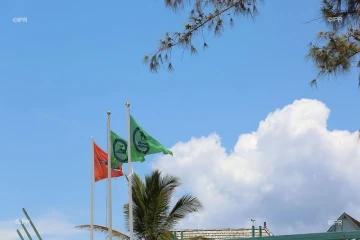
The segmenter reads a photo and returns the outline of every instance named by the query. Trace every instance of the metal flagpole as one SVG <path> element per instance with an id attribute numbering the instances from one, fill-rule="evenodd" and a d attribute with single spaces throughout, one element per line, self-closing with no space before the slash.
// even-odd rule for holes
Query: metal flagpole
<path id="1" fill-rule="evenodd" d="M 25 232 L 29 239 L 30 240 L 32 240 L 32 237 L 31 236 L 24 225 L 21 219 L 20 221 L 21 225 L 23 228 Z"/>
<path id="2" fill-rule="evenodd" d="M 91 137 L 91 145 L 90 164 L 90 240 L 93 240 L 94 238 L 94 197 L 94 139 L 95 138 Z"/>
<path id="3" fill-rule="evenodd" d="M 113 237 L 112 230 L 112 204 L 111 199 L 112 201 L 111 188 L 111 150 L 110 127 L 110 116 L 111 112 L 109 111 L 107 112 L 108 116 L 108 130 L 107 134 L 108 156 L 108 239 L 112 240 L 112 235 Z"/>
<path id="4" fill-rule="evenodd" d="M 19 236 L 21 239 L 21 240 L 25 240 L 24 239 L 22 235 L 18 229 L 17 228 L 17 232 Z"/>
<path id="5" fill-rule="evenodd" d="M 43 240 L 42 239 L 40 235 L 32 221 L 26 211 L 25 208 L 22 208 L 23 211 L 26 217 L 29 221 L 29 222 L 33 229 L 39 240 Z"/>
<path id="6" fill-rule="evenodd" d="M 132 195 L 132 173 L 131 154 L 131 138 L 130 119 L 130 102 L 126 103 L 127 111 L 127 116 L 128 144 L 127 154 L 128 156 L 128 172 L 129 180 L 128 178 L 129 190 L 129 220 L 130 236 L 130 240 L 133 240 L 133 209 L 132 204 L 133 206 Z"/>

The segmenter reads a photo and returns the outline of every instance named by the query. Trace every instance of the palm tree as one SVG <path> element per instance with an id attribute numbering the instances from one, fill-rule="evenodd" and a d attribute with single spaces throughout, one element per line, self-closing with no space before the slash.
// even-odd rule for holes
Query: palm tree
<path id="1" fill-rule="evenodd" d="M 130 237 L 118 231 L 114 230 L 112 230 L 113 235 L 113 239 L 122 240 L 129 240 L 130 238 Z M 108 228 L 103 226 L 97 225 L 93 225 L 95 231 L 107 234 L 108 232 Z M 86 230 L 90 231 L 90 225 L 79 225 L 81 226 L 76 226 L 75 228 L 83 230 Z"/>
<path id="2" fill-rule="evenodd" d="M 165 240 L 172 239 L 173 235 L 171 231 L 180 220 L 184 219 L 188 214 L 201 211 L 202 209 L 202 204 L 196 197 L 189 195 L 182 196 L 171 209 L 171 201 L 174 190 L 181 185 L 180 179 L 170 175 L 163 176 L 160 171 L 156 170 L 149 175 L 145 175 L 145 181 L 141 180 L 135 172 L 132 177 L 133 220 L 134 234 L 137 239 L 156 240 Z M 124 204 L 125 224 L 128 231 L 129 231 L 129 204 Z M 114 236 L 118 239 L 126 239 L 129 237 L 120 232 L 114 231 Z M 106 227 L 96 226 L 98 227 L 94 227 L 95 231 L 106 232 Z M 76 228 L 89 230 L 91 225 L 83 225 L 81 226 L 77 226 Z"/>

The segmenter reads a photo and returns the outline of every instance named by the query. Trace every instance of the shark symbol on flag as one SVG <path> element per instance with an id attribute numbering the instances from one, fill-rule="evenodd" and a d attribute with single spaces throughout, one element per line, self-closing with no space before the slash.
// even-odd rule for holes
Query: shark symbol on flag
<path id="1" fill-rule="evenodd" d="M 106 164 L 104 165 L 108 166 L 108 163 L 103 160 L 99 158 L 98 157 L 98 162 L 99 160 L 100 164 Z M 116 171 L 120 171 L 122 170 L 118 167 L 110 169 Z"/>

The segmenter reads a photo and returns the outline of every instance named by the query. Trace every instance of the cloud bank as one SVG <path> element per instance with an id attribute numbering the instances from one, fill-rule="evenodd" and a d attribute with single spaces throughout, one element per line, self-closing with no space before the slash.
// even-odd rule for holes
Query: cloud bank
<path id="1" fill-rule="evenodd" d="M 327 123 L 330 111 L 325 104 L 317 100 L 301 99 L 271 113 L 260 123 L 256 131 L 240 135 L 236 144 L 230 153 L 221 144 L 221 137 L 214 133 L 206 137 L 194 138 L 187 142 L 179 142 L 171 149 L 174 153 L 174 157 L 161 156 L 155 160 L 152 167 L 160 169 L 164 172 L 181 177 L 183 183 L 178 194 L 190 193 L 198 197 L 204 205 L 204 211 L 189 217 L 180 224 L 178 228 L 194 228 L 251 227 L 250 218 L 256 219 L 256 225 L 262 225 L 265 220 L 269 229 L 276 234 L 289 234 L 309 232 L 324 232 L 328 230 L 328 220 L 333 220 L 345 212 L 355 217 L 360 217 L 360 192 L 355 190 L 360 188 L 360 182 L 357 178 L 357 173 L 360 168 L 360 146 L 356 139 L 356 133 L 351 133 L 345 130 L 328 130 Z"/>

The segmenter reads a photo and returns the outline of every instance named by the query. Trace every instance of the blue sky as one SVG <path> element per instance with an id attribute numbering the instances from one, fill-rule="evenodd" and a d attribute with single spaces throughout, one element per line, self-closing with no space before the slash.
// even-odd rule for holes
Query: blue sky
<path id="1" fill-rule="evenodd" d="M 227 30 L 221 38 L 206 35 L 209 49 L 195 57 L 174 48 L 173 61 L 175 73 L 164 71 L 153 75 L 142 62 L 142 57 L 156 49 L 158 40 L 165 32 L 181 30 L 186 20 L 186 13 L 174 14 L 165 8 L 163 1 L 82 1 L 7 0 L 0 3 L 0 77 L 1 81 L 0 94 L 0 144 L 2 148 L 0 215 L 0 222 L 12 221 L 22 216 L 21 208 L 25 207 L 34 219 L 39 219 L 51 212 L 56 212 L 75 225 L 89 223 L 89 172 L 90 136 L 94 136 L 95 141 L 106 150 L 106 111 L 111 110 L 111 128 L 120 135 L 126 137 L 126 115 L 125 102 L 130 101 L 132 114 L 145 130 L 169 148 L 180 142 L 187 142 L 193 137 L 207 136 L 215 131 L 221 138 L 221 144 L 230 154 L 240 134 L 254 132 L 269 113 L 303 98 L 317 99 L 325 104 L 331 111 L 327 124 L 328 130 L 339 129 L 355 132 L 359 127 L 360 117 L 355 105 L 360 101 L 356 72 L 338 79 L 320 80 L 318 90 L 309 86 L 316 73 L 311 64 L 304 59 L 310 43 L 318 31 L 325 28 L 322 22 L 302 23 L 318 17 L 320 1 L 282 1 L 267 2 L 259 7 L 260 13 L 255 22 L 242 18 L 235 21 L 235 28 Z M 113 228 L 124 230 L 122 207 L 127 201 L 127 192 L 125 178 L 113 180 Z M 97 224 L 106 225 L 106 182 L 96 183 L 95 218 Z M 152 170 L 150 163 L 157 157 L 150 156 L 144 164 L 134 164 L 135 171 L 142 175 Z M 12 23 L 13 17 L 27 17 L 28 23 Z M 76 236 L 78 240 L 88 238 L 88 234 Z M 343 211 L 340 207 L 334 215 L 340 215 Z M 274 234 L 282 234 L 281 229 Z"/>

